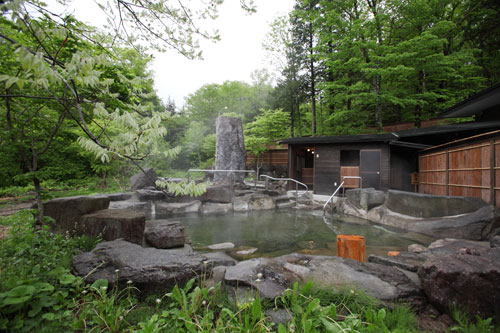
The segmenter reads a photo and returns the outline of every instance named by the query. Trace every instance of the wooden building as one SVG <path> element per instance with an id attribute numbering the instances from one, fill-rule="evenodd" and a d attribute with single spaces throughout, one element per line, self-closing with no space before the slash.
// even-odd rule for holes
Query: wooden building
<path id="1" fill-rule="evenodd" d="M 421 151 L 419 155 L 419 192 L 424 193 L 442 195 L 479 197 L 489 203 L 500 207 L 500 126 L 497 126 L 494 130 L 458 140 L 453 140 Z M 473 116 L 480 122 L 496 124 L 500 121 L 500 83 L 443 112 L 440 116 L 444 118 L 467 117 Z"/>
<path id="2" fill-rule="evenodd" d="M 331 194 L 340 183 L 343 176 L 360 176 L 362 180 L 362 187 L 371 187 L 382 190 L 393 189 L 426 193 L 458 195 L 468 195 L 492 198 L 497 190 L 494 184 L 499 184 L 500 180 L 486 184 L 482 179 L 480 185 L 463 180 L 463 186 L 457 186 L 465 171 L 475 172 L 472 178 L 482 177 L 489 172 L 490 177 L 500 177 L 492 171 L 499 172 L 500 163 L 491 164 L 491 159 L 500 159 L 497 141 L 489 136 L 484 140 L 494 140 L 490 154 L 483 148 L 479 150 L 465 149 L 463 153 L 452 154 L 448 163 L 441 157 L 431 162 L 428 155 L 442 153 L 439 149 L 448 149 L 453 146 L 477 142 L 485 133 L 494 132 L 500 129 L 500 119 L 497 110 L 500 98 L 500 85 L 497 85 L 443 113 L 441 117 L 464 117 L 475 116 L 475 121 L 422 128 L 394 131 L 390 133 L 335 136 L 301 137 L 290 138 L 280 142 L 288 145 L 288 163 L 289 177 L 296 179 L 310 185 L 316 194 Z M 469 162 L 458 162 L 463 154 L 470 155 L 467 159 L 476 161 L 480 154 L 482 163 L 476 165 Z M 360 186 L 357 180 L 348 180 L 345 184 L 347 188 Z M 482 186 L 483 192 L 464 190 L 474 186 Z M 444 185 L 443 177 L 456 183 Z M 420 188 L 414 184 L 417 179 L 416 175 L 420 176 Z M 460 170 L 445 170 L 448 165 Z M 481 173 L 476 170 L 467 169 L 480 168 Z M 470 105 L 476 100 L 475 108 Z M 448 188 L 448 192 L 443 192 L 443 188 Z M 454 157 L 457 162 L 451 162 Z M 489 165 L 485 166 L 487 158 Z"/>

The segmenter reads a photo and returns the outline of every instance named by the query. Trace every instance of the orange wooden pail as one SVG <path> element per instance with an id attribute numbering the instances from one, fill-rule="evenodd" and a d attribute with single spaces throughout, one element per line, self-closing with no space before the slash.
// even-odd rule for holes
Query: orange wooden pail
<path id="1" fill-rule="evenodd" d="M 337 255 L 340 257 L 353 259 L 361 262 L 365 262 L 366 258 L 365 239 L 363 236 L 353 235 L 337 235 Z"/>

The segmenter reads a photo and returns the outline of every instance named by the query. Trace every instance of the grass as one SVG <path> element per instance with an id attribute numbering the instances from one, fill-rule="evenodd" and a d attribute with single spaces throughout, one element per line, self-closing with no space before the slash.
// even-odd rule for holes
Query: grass
<path id="1" fill-rule="evenodd" d="M 88 178 L 81 180 L 72 180 L 62 183 L 56 183 L 48 181 L 41 183 L 43 200 L 49 200 L 54 198 L 81 195 L 89 195 L 101 193 L 109 193 L 126 191 L 129 188 L 128 179 L 114 180 L 110 180 L 105 188 L 101 186 L 102 180 L 99 178 Z M 0 207 L 25 202 L 33 201 L 35 198 L 34 188 L 32 184 L 25 186 L 15 186 L 3 188 L 0 188 Z"/>

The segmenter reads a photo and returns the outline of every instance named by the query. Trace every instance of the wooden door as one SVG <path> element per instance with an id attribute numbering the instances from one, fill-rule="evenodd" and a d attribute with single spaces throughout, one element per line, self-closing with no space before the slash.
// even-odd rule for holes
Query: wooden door
<path id="1" fill-rule="evenodd" d="M 380 189 L 380 170 L 381 154 L 380 150 L 360 150 L 360 175 L 362 178 L 362 187 L 367 188 L 372 187 L 376 189 Z"/>

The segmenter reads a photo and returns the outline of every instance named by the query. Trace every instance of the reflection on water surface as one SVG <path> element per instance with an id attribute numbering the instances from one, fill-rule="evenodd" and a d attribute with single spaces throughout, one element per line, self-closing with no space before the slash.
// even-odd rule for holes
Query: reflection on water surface
<path id="1" fill-rule="evenodd" d="M 203 216 L 196 214 L 174 218 L 185 226 L 195 248 L 201 248 L 215 243 L 231 242 L 238 246 L 246 246 L 255 247 L 259 249 L 255 256 L 277 256 L 294 252 L 327 255 L 336 255 L 336 234 L 352 234 L 364 236 L 366 240 L 366 255 L 373 254 L 387 254 L 387 251 L 405 251 L 410 244 L 416 243 L 427 245 L 433 240 L 428 237 L 411 233 L 407 233 L 372 224 L 361 224 L 347 223 L 331 217 L 323 217 L 322 212 L 310 212 L 287 210 L 274 210 L 270 211 L 259 211 L 244 213 L 235 213 L 223 215 L 211 215 Z"/>

